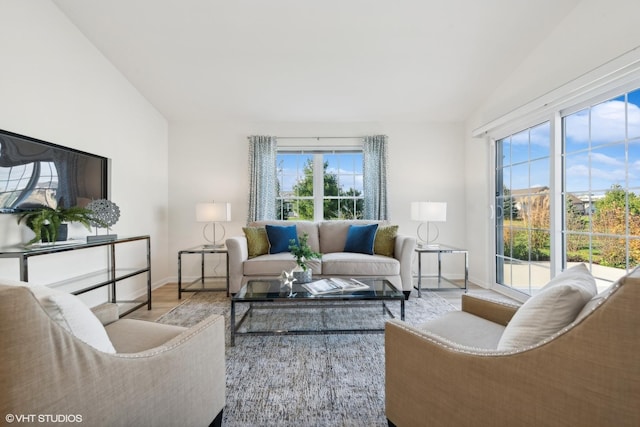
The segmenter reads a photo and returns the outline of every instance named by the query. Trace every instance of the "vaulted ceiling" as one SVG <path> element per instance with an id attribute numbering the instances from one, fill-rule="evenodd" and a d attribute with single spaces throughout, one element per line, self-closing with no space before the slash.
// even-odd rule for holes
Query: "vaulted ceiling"
<path id="1" fill-rule="evenodd" d="M 464 121 L 532 50 L 556 28 L 579 0 L 185 0 L 53 0 L 56 5 L 131 83 L 170 121 L 203 121 L 226 120 L 259 121 Z"/>

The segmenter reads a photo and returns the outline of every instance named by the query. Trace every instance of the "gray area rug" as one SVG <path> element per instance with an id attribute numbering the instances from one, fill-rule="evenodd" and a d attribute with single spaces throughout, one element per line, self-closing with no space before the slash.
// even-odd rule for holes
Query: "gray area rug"
<path id="1" fill-rule="evenodd" d="M 229 327 L 230 301 L 223 292 L 195 293 L 156 321 L 162 323 L 189 327 L 212 314 L 224 315 L 226 326 L 226 356 L 227 392 L 223 426 L 387 426 L 384 410 L 384 334 L 285 335 L 277 336 L 236 336 L 236 346 L 229 347 Z M 360 326 L 380 328 L 389 317 L 383 317 L 381 305 L 366 305 L 352 308 L 320 308 L 260 310 L 242 327 L 246 330 L 256 329 L 293 322 L 297 325 L 304 323 L 306 330 L 329 325 L 333 328 Z M 405 306 L 405 322 L 412 324 L 419 324 L 454 309 L 447 301 L 435 293 L 423 291 L 420 299 L 414 291 Z M 391 302 L 387 305 L 398 319 L 400 310 L 398 302 Z M 236 306 L 238 319 L 246 308 L 245 304 Z"/>

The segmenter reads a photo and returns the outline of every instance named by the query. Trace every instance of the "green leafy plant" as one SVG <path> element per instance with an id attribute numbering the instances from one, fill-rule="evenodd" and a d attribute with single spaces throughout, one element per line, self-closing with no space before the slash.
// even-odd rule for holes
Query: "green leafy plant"
<path id="1" fill-rule="evenodd" d="M 321 254 L 313 251 L 307 242 L 308 240 L 308 234 L 306 233 L 298 238 L 298 245 L 294 239 L 290 240 L 289 250 L 294 256 L 296 260 L 297 265 L 302 268 L 305 272 L 308 268 L 306 264 L 308 260 L 313 259 L 317 259 L 321 257 Z"/>
<path id="2" fill-rule="evenodd" d="M 78 207 L 63 208 L 59 207 L 55 209 L 42 206 L 44 207 L 21 213 L 18 219 L 18 224 L 23 222 L 35 233 L 35 237 L 28 242 L 30 244 L 43 240 L 51 242 L 55 242 L 57 238 L 59 228 L 62 223 L 70 223 L 75 222 L 80 223 L 90 230 L 90 225 L 91 221 L 97 222 L 92 216 L 93 211 L 84 208 Z"/>

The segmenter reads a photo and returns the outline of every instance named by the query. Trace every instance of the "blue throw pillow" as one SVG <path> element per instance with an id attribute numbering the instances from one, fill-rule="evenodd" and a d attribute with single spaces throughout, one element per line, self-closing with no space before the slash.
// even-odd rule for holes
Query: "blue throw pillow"
<path id="1" fill-rule="evenodd" d="M 373 250 L 376 232 L 378 228 L 378 224 L 372 224 L 370 225 L 350 225 L 347 235 L 344 252 L 348 252 L 361 253 L 373 255 Z"/>
<path id="2" fill-rule="evenodd" d="M 265 227 L 270 247 L 269 248 L 269 253 L 274 254 L 284 252 L 289 252 L 290 240 L 295 240 L 295 244 L 298 244 L 298 239 L 295 225 L 288 226 L 266 225 Z"/>

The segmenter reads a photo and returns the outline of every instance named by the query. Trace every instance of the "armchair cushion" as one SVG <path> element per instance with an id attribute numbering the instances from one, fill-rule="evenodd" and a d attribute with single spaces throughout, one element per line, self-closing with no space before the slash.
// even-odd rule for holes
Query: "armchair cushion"
<path id="1" fill-rule="evenodd" d="M 55 322 L 79 339 L 97 349 L 106 353 L 115 353 L 116 351 L 111 342 L 101 322 L 85 303 L 74 295 L 44 286 L 30 286 L 29 288 L 36 297 L 47 313 Z"/>
<path id="2" fill-rule="evenodd" d="M 571 323 L 589 300 L 596 295 L 597 289 L 594 278 L 583 263 L 561 272 L 537 294 L 528 299 L 517 311 L 505 329 L 498 345 L 498 350 L 513 350 L 532 346 L 559 331 Z"/>

